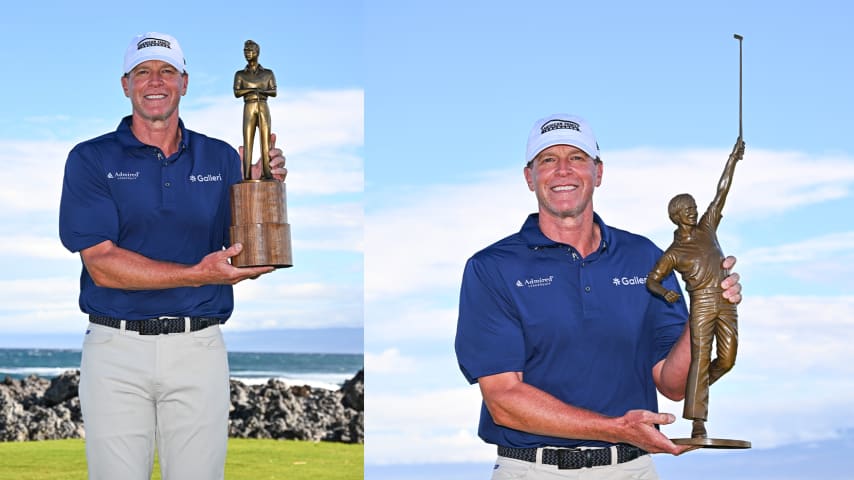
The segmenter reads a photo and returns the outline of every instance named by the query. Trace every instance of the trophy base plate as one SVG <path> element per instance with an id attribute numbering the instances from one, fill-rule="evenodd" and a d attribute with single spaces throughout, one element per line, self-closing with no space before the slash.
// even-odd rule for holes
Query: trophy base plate
<path id="1" fill-rule="evenodd" d="M 686 445 L 704 448 L 733 449 L 744 449 L 751 448 L 751 442 L 747 441 L 730 439 L 723 439 L 698 437 L 696 438 L 683 438 L 671 439 L 672 442 L 678 445 Z"/>

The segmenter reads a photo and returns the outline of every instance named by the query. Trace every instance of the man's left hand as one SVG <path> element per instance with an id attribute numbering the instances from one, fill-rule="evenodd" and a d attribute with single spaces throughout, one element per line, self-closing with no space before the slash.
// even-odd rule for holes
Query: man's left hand
<path id="1" fill-rule="evenodd" d="M 737 304 L 741 302 L 742 298 L 741 292 L 742 288 L 740 282 L 740 277 L 738 273 L 733 272 L 721 282 L 721 286 L 724 290 L 723 297 L 733 304 Z M 736 258 L 732 256 L 728 256 L 723 261 L 722 265 L 724 269 L 729 270 L 736 264 Z"/>

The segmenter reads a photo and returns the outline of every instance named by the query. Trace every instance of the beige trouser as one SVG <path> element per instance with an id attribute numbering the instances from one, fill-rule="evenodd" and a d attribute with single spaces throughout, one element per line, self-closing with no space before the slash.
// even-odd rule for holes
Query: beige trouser
<path id="1" fill-rule="evenodd" d="M 86 436 L 86 453 L 90 480 L 149 480 L 152 472 L 155 443 L 157 444 L 163 480 L 223 480 L 226 451 L 230 397 L 227 355 L 219 326 L 213 326 L 196 332 L 149 336 L 89 323 L 83 346 L 79 392 Z"/>
<path id="2" fill-rule="evenodd" d="M 583 480 L 655 480 L 659 479 L 650 455 L 644 455 L 634 460 L 619 464 L 588 468 L 559 470 L 557 466 L 512 459 L 499 456 L 496 461 L 491 480 L 509 480 L 513 479 L 536 480 L 564 480 L 568 479 Z"/>

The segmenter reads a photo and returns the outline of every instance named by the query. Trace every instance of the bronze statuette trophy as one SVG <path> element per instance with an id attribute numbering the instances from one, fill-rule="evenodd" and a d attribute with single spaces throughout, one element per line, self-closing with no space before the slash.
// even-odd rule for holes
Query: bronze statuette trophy
<path id="1" fill-rule="evenodd" d="M 722 267 L 724 256 L 718 243 L 716 231 L 722 217 L 722 210 L 731 185 L 736 163 L 743 158 L 744 150 L 741 115 L 741 56 L 740 52 L 739 96 L 739 136 L 726 164 L 718 185 L 716 196 L 699 220 L 695 201 L 690 194 L 679 194 L 670 201 L 668 209 L 671 220 L 677 225 L 673 242 L 662 255 L 647 280 L 647 289 L 672 303 L 678 300 L 679 294 L 662 286 L 661 281 L 675 270 L 681 274 L 690 297 L 690 315 L 691 361 L 686 387 L 683 417 L 693 421 L 691 437 L 671 440 L 676 444 L 713 448 L 751 448 L 750 441 L 713 438 L 708 437 L 705 426 L 708 415 L 709 387 L 731 369 L 735 363 L 738 341 L 736 305 L 723 298 L 720 284 L 730 273 Z M 711 360 L 713 340 L 717 357 Z M 735 35 L 741 51 L 742 36 Z"/>
<path id="2" fill-rule="evenodd" d="M 285 184 L 274 179 L 271 172 L 269 151 L 271 138 L 271 124 L 267 98 L 276 96 L 276 84 L 273 72 L 257 63 L 260 49 L 257 43 L 247 39 L 244 49 L 247 66 L 234 74 L 234 96 L 244 98 L 243 131 L 243 181 L 231 186 L 231 221 L 230 234 L 232 244 L 240 242 L 244 249 L 231 259 L 234 266 L 241 267 L 263 266 L 292 267 L 290 227 L 287 221 Z M 252 180 L 251 174 L 252 151 L 256 127 L 259 131 L 263 173 L 259 180 Z"/>

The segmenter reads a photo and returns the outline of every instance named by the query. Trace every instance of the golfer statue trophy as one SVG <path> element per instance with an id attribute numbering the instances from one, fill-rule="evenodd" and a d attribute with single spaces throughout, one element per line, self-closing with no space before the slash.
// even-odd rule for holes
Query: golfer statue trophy
<path id="1" fill-rule="evenodd" d="M 273 72 L 257 63 L 260 49 L 257 43 L 247 39 L 244 46 L 244 52 L 247 63 L 245 68 L 236 72 L 234 79 L 234 96 L 244 98 L 243 129 L 243 180 L 231 187 L 231 221 L 230 234 L 232 244 L 240 242 L 244 249 L 231 259 L 234 266 L 241 267 L 263 266 L 292 267 L 292 254 L 289 224 L 287 222 L 285 184 L 273 178 L 270 163 L 271 124 L 267 98 L 276 96 L 276 84 Z M 263 172 L 259 180 L 251 179 L 252 153 L 256 127 L 259 132 Z"/>
<path id="2" fill-rule="evenodd" d="M 676 226 L 673 243 L 666 249 L 647 278 L 648 290 L 672 303 L 678 300 L 679 294 L 663 286 L 661 281 L 675 270 L 681 274 L 690 298 L 690 318 L 691 361 L 686 386 L 683 417 L 693 421 L 691 437 L 672 439 L 677 444 L 711 448 L 751 448 L 750 441 L 715 438 L 708 437 L 705 424 L 708 417 L 709 388 L 734 366 L 738 346 L 737 307 L 722 296 L 721 282 L 730 274 L 722 265 L 724 256 L 718 243 L 716 231 L 722 217 L 722 211 L 732 182 L 736 164 L 743 158 L 744 147 L 741 117 L 741 70 L 740 66 L 739 123 L 739 135 L 726 163 L 714 199 L 698 221 L 697 203 L 690 194 L 678 194 L 669 203 L 668 214 Z M 711 359 L 713 341 L 717 358 Z M 740 48 L 742 37 L 736 35 Z"/>

